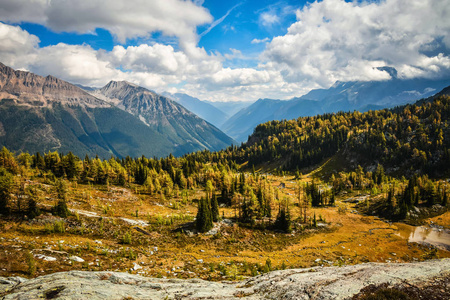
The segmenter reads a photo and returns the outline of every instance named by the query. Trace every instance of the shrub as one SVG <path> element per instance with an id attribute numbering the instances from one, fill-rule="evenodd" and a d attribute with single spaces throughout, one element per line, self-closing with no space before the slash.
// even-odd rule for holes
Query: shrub
<path id="1" fill-rule="evenodd" d="M 28 252 L 26 256 L 26 260 L 28 268 L 27 272 L 29 276 L 34 276 L 36 272 L 36 263 L 33 254 L 30 252 Z"/>
<path id="2" fill-rule="evenodd" d="M 62 221 L 58 221 L 54 222 L 53 227 L 53 231 L 56 233 L 64 233 L 65 231 L 65 222 L 61 220 Z"/>
<path id="3" fill-rule="evenodd" d="M 70 214 L 70 212 L 67 206 L 67 204 L 65 200 L 61 200 L 59 201 L 58 201 L 57 205 L 53 207 L 53 213 L 57 216 L 64 218 L 67 218 Z"/>
<path id="4" fill-rule="evenodd" d="M 131 244 L 132 240 L 131 234 L 132 233 L 128 232 L 124 234 L 122 238 L 122 244 Z"/>

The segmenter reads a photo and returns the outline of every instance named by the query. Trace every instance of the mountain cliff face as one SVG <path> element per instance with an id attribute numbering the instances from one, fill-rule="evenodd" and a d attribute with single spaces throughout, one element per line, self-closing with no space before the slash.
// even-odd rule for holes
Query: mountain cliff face
<path id="1" fill-rule="evenodd" d="M 165 156 L 171 153 L 178 155 L 194 150 L 206 149 L 215 150 L 230 144 L 232 140 L 220 131 L 178 105 L 174 104 L 162 97 L 142 88 L 128 84 L 118 83 L 120 88 L 113 83 L 104 88 L 104 92 L 116 100 L 108 102 L 91 95 L 78 87 L 52 76 L 42 77 L 29 72 L 17 71 L 0 63 L 0 146 L 4 146 L 13 151 L 43 152 L 54 151 L 66 152 L 71 151 L 82 157 L 86 154 L 108 158 L 112 155 L 121 157 L 128 156 Z M 190 137 L 190 147 L 183 144 L 183 137 L 190 136 L 189 130 L 195 131 L 194 135 L 205 140 L 199 143 L 194 137 Z M 177 119 L 187 116 L 196 121 L 182 129 Z M 125 101 L 120 101 L 116 99 L 124 97 Z M 115 107 L 116 103 L 122 109 Z M 219 140 L 216 136 L 224 139 Z"/>
<path id="2" fill-rule="evenodd" d="M 26 105 L 46 107 L 51 107 L 55 104 L 74 105 L 88 107 L 111 107 L 111 105 L 92 96 L 76 86 L 52 76 L 42 77 L 29 72 L 17 71 L 0 63 L 0 96 L 2 99 L 6 98 L 11 99 L 18 105 Z"/>
<path id="3" fill-rule="evenodd" d="M 213 150 L 218 150 L 231 145 L 234 141 L 218 129 L 189 111 L 179 104 L 165 97 L 139 86 L 123 81 L 120 82 L 112 81 L 104 87 L 93 92 L 92 94 L 124 110 L 137 117 L 151 128 L 163 135 L 176 146 L 174 154 L 179 155 L 189 152 L 205 149 Z"/>

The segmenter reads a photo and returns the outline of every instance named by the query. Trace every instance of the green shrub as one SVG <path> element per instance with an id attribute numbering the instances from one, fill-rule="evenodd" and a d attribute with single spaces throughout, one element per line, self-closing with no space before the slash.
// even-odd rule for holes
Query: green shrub
<path id="1" fill-rule="evenodd" d="M 132 237 L 130 232 L 128 232 L 124 234 L 122 238 L 122 244 L 131 244 L 132 240 Z"/>
<path id="2" fill-rule="evenodd" d="M 35 275 L 36 271 L 36 262 L 32 253 L 30 252 L 28 252 L 26 256 L 26 260 L 28 268 L 27 271 L 28 275 L 33 276 Z"/>
<path id="3" fill-rule="evenodd" d="M 58 233 L 64 233 L 65 231 L 65 222 L 61 220 L 62 221 L 58 221 L 54 222 L 53 227 L 53 232 Z"/>
<path id="4" fill-rule="evenodd" d="M 57 216 L 64 218 L 67 218 L 70 214 L 70 212 L 67 206 L 67 204 L 65 200 L 61 200 L 59 201 L 58 201 L 57 205 L 53 207 L 53 213 Z"/>

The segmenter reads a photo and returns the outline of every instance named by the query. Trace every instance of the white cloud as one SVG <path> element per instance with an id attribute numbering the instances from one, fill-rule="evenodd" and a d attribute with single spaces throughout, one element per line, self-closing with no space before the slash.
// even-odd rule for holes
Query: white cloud
<path id="1" fill-rule="evenodd" d="M 0 0 L 0 20 L 10 22 L 31 22 L 43 24 L 56 31 L 74 32 L 83 33 L 95 31 L 96 28 L 103 28 L 111 32 L 120 42 L 124 42 L 128 39 L 138 37 L 147 37 L 151 32 L 160 31 L 165 35 L 178 37 L 182 43 L 197 43 L 196 26 L 212 22 L 212 17 L 207 10 L 198 5 L 202 2 L 196 2 L 177 0 L 110 0 L 106 2 L 102 0 L 80 0 L 76 1 L 68 0 Z"/>
<path id="2" fill-rule="evenodd" d="M 49 0 L 0 0 L 0 20 L 4 21 L 13 22 L 24 22 L 41 23 L 39 24 L 45 23 L 46 19 L 46 10 L 49 6 Z"/>
<path id="3" fill-rule="evenodd" d="M 210 85 L 214 89 L 225 87 L 244 86 L 263 84 L 269 82 L 271 79 L 271 75 L 267 70 L 259 71 L 254 69 L 248 68 L 241 68 L 235 69 L 226 68 L 214 73 L 212 76 L 203 78 L 201 81 Z"/>
<path id="4" fill-rule="evenodd" d="M 39 45 L 39 37 L 30 34 L 19 27 L 7 25 L 0 22 L 0 57 L 3 62 L 9 64 L 14 65 L 30 58 L 34 53 L 35 48 Z"/>
<path id="5" fill-rule="evenodd" d="M 251 41 L 251 44 L 256 44 L 269 42 L 271 40 L 267 37 L 263 39 L 256 39 L 256 38 Z"/>
<path id="6" fill-rule="evenodd" d="M 269 12 L 264 12 L 260 14 L 259 19 L 260 22 L 263 26 L 268 27 L 280 22 L 279 18 L 276 14 Z"/>
<path id="7" fill-rule="evenodd" d="M 273 38 L 262 55 L 263 66 L 271 70 L 279 70 L 288 82 L 298 82 L 305 80 L 316 82 L 325 87 L 330 85 L 337 80 L 375 80 L 390 79 L 389 73 L 375 69 L 381 66 L 394 66 L 402 78 L 440 76 L 444 70 L 448 75 L 450 69 L 448 51 L 450 44 L 448 38 L 450 30 L 450 5 L 440 0 L 388 0 L 378 3 L 356 2 L 348 3 L 342 0 L 325 0 L 311 4 L 297 11 L 297 21 L 290 26 L 286 35 Z M 430 45 L 443 38 L 447 53 L 423 54 L 425 49 L 430 50 Z"/>
<path id="8" fill-rule="evenodd" d="M 163 1 L 110 1 L 104 11 L 99 11 L 100 0 L 82 1 L 78 9 L 73 1 L 59 0 L 26 1 L 22 0 L 10 1 L 0 0 L 0 20 L 38 22 L 57 30 L 72 30 L 83 32 L 100 27 L 108 29 L 120 39 L 146 35 L 157 30 L 180 39 L 181 48 L 157 43 L 134 46 L 116 46 L 110 51 L 96 50 L 87 45 L 73 45 L 61 44 L 39 48 L 39 38 L 18 27 L 0 23 L 0 61 L 12 67 L 29 70 L 44 76 L 50 74 L 71 82 L 94 86 L 102 86 L 110 80 L 127 80 L 159 92 L 167 90 L 184 92 L 201 99 L 218 100 L 255 100 L 259 98 L 278 98 L 285 99 L 304 94 L 313 88 L 328 87 L 337 80 L 386 80 L 390 75 L 377 67 L 389 66 L 397 68 L 399 76 L 406 78 L 442 76 L 450 77 L 450 6 L 441 0 L 388 0 L 377 3 L 347 3 L 342 0 L 327 0 L 310 4 L 297 12 L 297 21 L 291 25 L 285 35 L 272 38 L 253 39 L 252 43 L 266 43 L 266 48 L 260 58 L 260 64 L 255 68 L 224 68 L 225 60 L 246 60 L 240 49 L 232 49 L 226 54 L 208 53 L 197 45 L 196 25 L 211 21 L 209 13 L 199 6 L 201 2 L 166 0 L 163 6 L 168 6 L 167 1 L 175 5 L 186 5 L 186 10 L 164 19 L 172 11 L 155 7 Z M 67 24 L 63 22 L 63 17 L 54 15 L 58 11 L 68 18 Z M 67 4 L 66 13 L 61 10 L 62 4 Z M 149 14 L 149 20 L 141 20 Z M 132 5 L 141 4 L 139 9 Z M 73 16 L 66 16 L 70 10 Z M 178 24 L 170 24 L 174 19 Z"/>
<path id="9" fill-rule="evenodd" d="M 232 60 L 237 59 L 242 60 L 249 59 L 245 56 L 244 56 L 240 50 L 232 48 L 230 48 L 231 54 L 224 54 L 224 57 L 228 60 Z"/>
<path id="10" fill-rule="evenodd" d="M 198 6 L 202 6 L 204 2 L 204 0 L 193 0 L 194 4 Z"/>
<path id="11" fill-rule="evenodd" d="M 109 79 L 120 77 L 121 73 L 119 70 L 114 69 L 109 66 L 109 62 L 105 61 L 99 60 L 97 56 L 97 51 L 86 45 L 69 45 L 60 43 L 60 44 L 37 49 L 39 54 L 35 61 L 30 62 L 28 68 L 32 71 L 41 74 L 48 74 L 76 83 L 95 85 L 100 85 Z"/>
<path id="12" fill-rule="evenodd" d="M 203 76 L 207 76 L 221 70 L 223 57 L 219 56 L 209 55 L 202 49 L 198 49 L 195 56 L 190 56 L 181 51 L 176 51 L 172 46 L 159 44 L 151 45 L 130 46 L 126 48 L 122 46 L 115 46 L 112 51 L 96 50 L 87 45 L 69 45 L 62 43 L 55 45 L 39 48 L 39 39 L 19 27 L 0 23 L 0 61 L 5 64 L 14 68 L 27 70 L 43 76 L 52 75 L 71 82 L 94 86 L 101 86 L 112 80 L 127 80 L 144 86 L 148 88 L 162 90 L 169 85 L 187 80 L 194 82 Z"/>

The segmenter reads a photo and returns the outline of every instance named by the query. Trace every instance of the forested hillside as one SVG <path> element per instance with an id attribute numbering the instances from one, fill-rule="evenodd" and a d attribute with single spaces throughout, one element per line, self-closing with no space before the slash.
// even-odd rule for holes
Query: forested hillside
<path id="1" fill-rule="evenodd" d="M 14 153 L 3 147 L 0 152 L 0 239 L 5 250 L 0 252 L 0 263 L 5 266 L 0 272 L 0 276 L 16 276 L 18 271 L 29 276 L 78 269 L 139 272 L 150 276 L 188 278 L 199 276 L 211 280 L 234 280 L 241 276 L 254 276 L 276 269 L 322 266 L 398 260 L 409 261 L 449 256 L 447 248 L 431 248 L 408 241 L 410 231 L 402 238 L 404 224 L 391 225 L 370 216 L 376 215 L 394 222 L 399 221 L 415 224 L 431 223 L 435 232 L 448 227 L 449 181 L 430 177 L 448 175 L 449 161 L 448 124 L 450 97 L 443 96 L 437 99 L 396 109 L 359 113 L 338 113 L 259 125 L 248 144 L 216 152 L 204 150 L 179 157 L 170 156 L 163 158 L 131 157 L 103 159 L 88 156 L 78 157 L 70 152 Z M 328 178 L 319 174 L 330 159 L 347 163 L 347 171 L 332 169 Z M 312 171 L 302 176 L 304 167 Z"/>
<path id="2" fill-rule="evenodd" d="M 450 106 L 450 96 L 442 96 L 432 101 L 414 105 L 408 105 L 390 110 L 371 111 L 364 113 L 357 112 L 325 114 L 313 117 L 305 117 L 295 120 L 273 121 L 258 125 L 246 144 L 230 153 L 232 160 L 242 163 L 248 161 L 249 165 L 262 166 L 278 166 L 281 170 L 293 171 L 314 165 L 332 156 L 341 150 L 353 165 L 376 166 L 379 162 L 389 171 L 406 171 L 405 175 L 420 171 L 435 176 L 444 175 L 450 168 L 450 130 L 449 126 Z"/>

